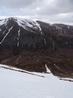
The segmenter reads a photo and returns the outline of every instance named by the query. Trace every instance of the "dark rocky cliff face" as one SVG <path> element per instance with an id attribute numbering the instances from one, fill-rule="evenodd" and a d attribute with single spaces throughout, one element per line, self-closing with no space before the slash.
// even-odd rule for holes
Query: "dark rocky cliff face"
<path id="1" fill-rule="evenodd" d="M 53 74 L 58 76 L 65 77 L 73 77 L 73 26 L 61 24 L 50 24 L 39 21 L 36 21 L 36 22 L 24 19 L 14 18 L 5 18 L 7 19 L 0 20 L 0 62 L 1 64 L 5 64 L 20 68 L 24 69 L 24 70 L 40 72 L 47 72 L 47 69 L 45 68 L 49 68 Z"/>
<path id="2" fill-rule="evenodd" d="M 61 24 L 55 24 L 51 25 L 43 22 L 38 21 L 38 22 L 40 25 L 42 29 L 42 31 L 44 34 L 46 41 L 46 46 L 52 48 L 52 49 L 65 48 L 73 48 L 73 26 Z"/>

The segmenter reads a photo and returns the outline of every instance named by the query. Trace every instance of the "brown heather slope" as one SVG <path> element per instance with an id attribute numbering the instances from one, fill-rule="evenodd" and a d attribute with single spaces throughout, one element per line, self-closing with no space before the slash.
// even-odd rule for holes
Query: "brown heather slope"
<path id="1" fill-rule="evenodd" d="M 14 54 L 14 56 L 12 52 L 10 54 L 10 52 L 6 50 L 5 54 L 4 52 L 2 53 L 1 51 L 0 56 L 1 56 L 0 61 L 1 64 L 5 64 L 11 66 L 12 66 L 23 69 L 28 71 L 35 72 L 43 72 L 47 73 L 46 70 L 45 63 L 47 66 L 53 74 L 53 75 L 61 77 L 73 78 L 73 56 L 72 52 L 73 54 L 73 50 L 69 50 L 70 49 L 66 50 L 62 50 L 54 53 L 55 52 L 50 52 L 48 51 L 44 52 L 44 50 L 40 51 L 30 51 L 32 52 L 28 51 L 24 51 L 21 53 L 17 55 Z"/>

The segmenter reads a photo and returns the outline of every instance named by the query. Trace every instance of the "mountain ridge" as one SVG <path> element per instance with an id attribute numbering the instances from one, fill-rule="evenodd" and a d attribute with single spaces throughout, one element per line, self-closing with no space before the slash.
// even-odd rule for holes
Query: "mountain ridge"
<path id="1" fill-rule="evenodd" d="M 5 18 L 7 19 L 0 20 L 0 62 L 1 64 L 5 64 L 11 66 L 12 66 L 26 70 L 31 71 L 39 72 L 43 72 L 47 73 L 46 65 L 48 69 L 49 68 L 54 75 L 62 77 L 73 77 L 73 26 L 61 24 L 51 24 L 40 21 L 32 21 L 24 19 L 20 19 L 11 17 L 9 18 Z"/>
<path id="2" fill-rule="evenodd" d="M 55 41 L 55 44 L 58 44 L 59 41 L 63 41 L 64 43 L 65 44 L 61 46 L 65 46 L 65 48 L 68 43 L 69 43 L 70 46 L 73 47 L 73 44 L 71 43 L 70 43 L 73 39 L 73 26 L 61 24 L 53 24 L 51 25 L 47 23 L 39 21 L 31 21 L 26 19 L 22 19 L 10 17 L 11 18 L 5 18 L 7 19 L 0 20 L 0 44 L 4 42 L 2 41 L 5 41 L 8 36 L 13 37 L 13 39 L 11 38 L 12 39 L 11 41 L 9 40 L 11 44 L 16 43 L 17 43 L 17 46 L 19 46 L 19 43 L 23 43 L 24 44 L 20 44 L 20 47 L 26 46 L 30 47 L 34 47 L 39 48 L 39 47 L 44 48 L 46 44 L 46 46 L 47 48 L 50 44 L 52 48 L 53 47 L 55 46 L 53 46 Z M 25 39 L 25 35 L 27 38 L 26 38 L 25 42 L 26 41 L 28 38 L 29 42 L 26 42 L 25 43 L 21 41 L 21 39 L 23 40 Z M 11 43 L 12 40 L 15 40 L 15 41 Z M 14 33 L 12 34 L 10 36 L 10 33 Z M 34 40 L 34 37 L 38 37 L 36 38 Z M 64 40 L 65 38 L 66 42 L 62 40 Z M 7 46 L 9 45 L 4 44 Z M 29 37 L 27 37 L 27 36 L 31 36 Z M 29 44 L 30 42 L 31 44 L 31 45 Z M 35 45 L 38 44 L 37 46 Z M 2 21 L 2 25 L 1 23 Z M 15 38 L 14 36 L 15 34 Z M 6 43 L 8 43 L 7 41 Z M 40 46 L 39 44 L 40 42 Z M 41 45 L 42 43 L 42 47 Z"/>

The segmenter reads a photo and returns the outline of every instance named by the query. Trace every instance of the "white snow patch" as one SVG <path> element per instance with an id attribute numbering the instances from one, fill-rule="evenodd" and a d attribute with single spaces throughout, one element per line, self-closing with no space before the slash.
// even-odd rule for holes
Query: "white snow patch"
<path id="1" fill-rule="evenodd" d="M 16 20 L 19 26 L 23 28 L 28 31 L 35 32 L 36 31 L 40 31 L 40 32 L 42 35 L 42 31 L 40 25 L 36 22 L 32 20 L 23 19 L 17 18 Z"/>
<path id="2" fill-rule="evenodd" d="M 18 31 L 17 43 L 17 47 L 19 47 L 19 43 L 20 35 L 20 27 Z"/>
<path id="3" fill-rule="evenodd" d="M 56 29 L 58 30 L 62 30 L 62 27 L 61 27 L 57 25 L 55 25 Z"/>
<path id="4" fill-rule="evenodd" d="M 47 73 L 51 73 L 51 72 L 46 64 L 45 65 L 46 71 Z"/>
<path id="5" fill-rule="evenodd" d="M 6 25 L 8 20 L 9 19 L 1 19 L 0 21 L 0 25 Z"/>
<path id="6" fill-rule="evenodd" d="M 68 24 L 67 28 L 70 29 L 70 26 Z"/>
<path id="7" fill-rule="evenodd" d="M 9 69 L 0 68 L 0 98 L 73 98 L 73 82 L 71 82 L 60 80 L 56 77 L 51 74 L 50 75 L 48 74 L 44 74 L 44 73 L 42 74 L 46 77 L 45 78 L 37 77 L 37 76 L 25 73 L 20 73 L 16 71 L 8 70 Z M 5 65 L 0 65 L 0 66 L 4 66 Z"/>

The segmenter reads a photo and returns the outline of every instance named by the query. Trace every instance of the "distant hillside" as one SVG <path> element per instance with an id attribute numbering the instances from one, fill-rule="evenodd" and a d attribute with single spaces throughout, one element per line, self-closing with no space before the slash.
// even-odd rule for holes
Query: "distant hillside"
<path id="1" fill-rule="evenodd" d="M 40 21 L 26 20 L 28 19 L 15 18 L 11 17 L 9 18 L 1 19 L 0 22 L 0 62 L 1 64 L 5 64 L 13 66 L 30 71 L 43 72 L 47 72 L 47 68 L 49 68 L 54 75 L 65 77 L 72 77 L 73 75 L 73 26 L 69 25 L 61 24 L 51 24 Z"/>

